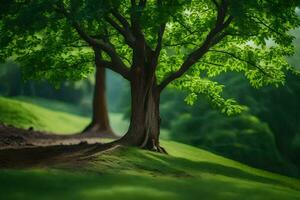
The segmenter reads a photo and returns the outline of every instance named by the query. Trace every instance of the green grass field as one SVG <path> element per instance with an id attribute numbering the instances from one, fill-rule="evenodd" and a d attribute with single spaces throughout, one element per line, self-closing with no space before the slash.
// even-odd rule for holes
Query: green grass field
<path id="1" fill-rule="evenodd" d="M 62 164 L 58 166 L 46 168 L 20 169 L 0 169 L 0 199 L 7 200 L 13 199 L 44 200 L 51 200 L 56 199 L 69 200 L 132 200 L 187 200 L 191 199 L 200 200 L 295 200 L 300 199 L 300 181 L 295 179 L 256 169 L 197 148 L 170 141 L 162 141 L 162 146 L 164 146 L 170 155 L 164 155 L 134 148 L 119 148 L 100 153 L 91 161 L 82 162 L 78 165 L 71 163 Z M 73 125 L 82 120 L 76 116 L 48 110 L 40 107 L 18 101 L 12 101 L 6 98 L 0 98 L 0 121 L 6 120 L 6 123 L 22 123 L 23 128 L 29 126 L 34 122 L 45 130 L 54 130 L 58 128 L 63 131 L 74 129 Z M 47 123 L 39 118 L 43 116 L 50 116 L 54 119 L 62 115 L 69 119 L 68 124 L 59 123 L 59 119 L 56 123 Z M 16 108 L 20 108 L 28 116 L 24 119 L 15 119 L 20 116 L 13 113 L 19 112 Z M 30 119 L 33 115 L 36 119 Z"/>
<path id="2" fill-rule="evenodd" d="M 26 129 L 32 127 L 36 130 L 65 134 L 80 132 L 90 122 L 90 118 L 72 114 L 69 112 L 72 108 L 74 109 L 75 107 L 61 102 L 35 98 L 30 103 L 30 99 L 25 97 L 19 97 L 15 99 L 0 97 L 0 123 L 3 123 L 7 125 L 13 125 L 17 127 Z M 128 122 L 124 121 L 122 115 L 118 113 L 110 113 L 110 119 L 112 126 L 116 133 L 120 134 L 126 131 L 128 126 Z M 65 112 L 57 111 L 58 110 L 66 111 Z M 76 110 L 73 111 L 76 113 Z"/>

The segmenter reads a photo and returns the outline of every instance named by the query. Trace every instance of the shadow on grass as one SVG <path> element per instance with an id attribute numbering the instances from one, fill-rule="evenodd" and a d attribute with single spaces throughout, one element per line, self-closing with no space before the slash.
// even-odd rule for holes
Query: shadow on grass
<path id="1" fill-rule="evenodd" d="M 105 153 L 97 155 L 92 161 L 86 161 L 74 170 L 71 165 L 62 170 L 46 169 L 0 170 L 0 199 L 19 199 L 42 200 L 62 199 L 65 200 L 94 200 L 98 199 L 111 200 L 134 200 L 138 199 L 149 200 L 213 200 L 237 200 L 244 199 L 269 200 L 300 199 L 300 192 L 286 187 L 280 187 L 285 185 L 279 181 L 251 174 L 237 168 L 229 167 L 214 163 L 204 162 L 197 162 L 181 158 L 179 158 L 128 148 L 130 149 L 120 149 L 115 152 Z M 225 177 L 231 177 L 235 179 L 229 179 Z"/>
<path id="2" fill-rule="evenodd" d="M 228 182 L 221 179 L 204 179 L 191 177 L 182 179 L 182 178 L 155 177 L 124 174 L 105 174 L 72 172 L 67 172 L 63 170 L 47 170 L 8 170 L 0 171 L 0 199 L 6 199 L 4 200 L 15 199 L 46 200 L 54 199 L 71 200 L 92 200 L 96 199 L 113 200 L 135 200 L 139 199 L 148 200 L 207 200 L 237 200 L 244 199 L 269 200 L 300 199 L 300 195 L 296 191 L 288 190 L 281 188 L 263 187 L 260 185 L 250 185 L 237 182 Z"/>
<path id="3" fill-rule="evenodd" d="M 240 179 L 247 181 L 257 182 L 267 184 L 278 185 L 286 187 L 300 191 L 300 188 L 279 180 L 261 176 L 244 171 L 242 169 L 231 167 L 216 163 L 204 161 L 199 162 L 193 161 L 187 159 L 169 156 L 159 154 L 145 151 L 138 151 L 129 149 L 128 152 L 122 152 L 118 155 L 124 158 L 121 160 L 125 160 L 131 164 L 130 168 L 134 168 L 137 170 L 142 170 L 147 172 L 153 176 L 167 176 L 187 178 L 196 176 L 200 177 L 205 173 L 216 175 L 220 175 L 233 178 Z M 122 164 L 119 166 L 122 168 Z"/>

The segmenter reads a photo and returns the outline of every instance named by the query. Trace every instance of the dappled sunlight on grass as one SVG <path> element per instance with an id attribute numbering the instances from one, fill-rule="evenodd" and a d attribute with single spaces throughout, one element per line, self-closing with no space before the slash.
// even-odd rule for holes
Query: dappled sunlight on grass
<path id="1" fill-rule="evenodd" d="M 256 199 L 260 200 L 270 199 L 274 200 L 291 199 L 300 199 L 299 191 L 296 191 L 289 188 L 276 185 L 253 182 L 241 179 L 235 179 L 208 173 L 193 177 L 171 177 L 167 175 L 163 176 L 145 176 L 142 174 L 136 175 L 124 174 L 119 171 L 105 171 L 81 172 L 77 171 L 71 172 L 67 172 L 63 170 L 53 170 L 45 169 L 43 170 L 5 170 L 1 171 L 0 176 L 1 185 L 0 192 L 1 199 L 15 199 L 18 197 L 22 197 L 33 200 L 38 199 L 104 199 L 108 200 L 121 199 L 161 199 L 165 200 L 188 199 L 194 200 L 203 199 L 234 199 Z M 199 174 L 201 174 L 201 168 L 199 168 Z M 26 179 L 26 184 L 23 183 Z"/>
<path id="2" fill-rule="evenodd" d="M 110 188 L 97 188 L 85 190 L 82 194 L 83 197 L 89 199 L 97 199 L 101 198 L 106 199 L 114 199 L 119 200 L 121 197 L 123 200 L 130 199 L 141 199 L 145 200 L 158 199 L 174 199 L 172 200 L 178 199 L 178 196 L 174 193 L 160 190 L 159 188 L 150 188 L 146 186 L 143 186 L 133 185 L 131 186 L 114 186 Z"/>

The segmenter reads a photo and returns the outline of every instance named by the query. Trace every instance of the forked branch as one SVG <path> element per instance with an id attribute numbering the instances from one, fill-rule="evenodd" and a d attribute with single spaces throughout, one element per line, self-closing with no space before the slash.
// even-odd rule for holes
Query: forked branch
<path id="1" fill-rule="evenodd" d="M 221 4 L 218 8 L 217 18 L 215 24 L 214 28 L 209 32 L 206 38 L 200 47 L 188 55 L 186 60 L 183 63 L 178 70 L 172 73 L 168 76 L 161 82 L 159 86 L 159 90 L 161 91 L 170 83 L 176 79 L 182 76 L 185 72 L 189 70 L 191 66 L 195 64 L 210 48 L 220 42 L 220 39 L 224 37 L 219 38 L 223 30 L 227 28 L 231 22 L 233 18 L 230 15 L 226 20 L 227 9 L 228 5 L 227 4 L 227 0 L 222 0 Z"/>
<path id="2" fill-rule="evenodd" d="M 126 66 L 122 60 L 117 53 L 114 47 L 109 41 L 108 39 L 102 39 L 104 38 L 98 39 L 94 38 L 87 33 L 81 26 L 79 22 L 74 19 L 69 11 L 67 11 L 62 2 L 58 3 L 57 3 L 55 7 L 54 7 L 56 11 L 64 15 L 66 19 L 70 20 L 72 24 L 72 25 L 82 39 L 88 43 L 94 50 L 97 49 L 102 50 L 110 56 L 113 65 L 105 65 L 109 68 L 125 77 L 129 80 L 128 70 Z"/>

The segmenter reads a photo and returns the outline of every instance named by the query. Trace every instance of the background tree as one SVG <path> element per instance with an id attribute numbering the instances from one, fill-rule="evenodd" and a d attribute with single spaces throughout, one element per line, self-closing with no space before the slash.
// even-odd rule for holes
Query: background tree
<path id="1" fill-rule="evenodd" d="M 22 26 L 16 26 L 14 31 L 9 30 L 1 40 L 7 41 L 7 36 L 16 39 L 13 34 L 21 30 L 24 36 L 31 35 L 30 42 L 35 42 L 37 35 L 42 32 L 52 30 L 57 40 L 61 38 L 58 27 L 63 26 L 66 35 L 75 32 L 94 50 L 105 53 L 98 61 L 103 67 L 108 68 L 120 74 L 130 82 L 131 92 L 131 116 L 129 130 L 119 142 L 129 145 L 133 145 L 160 151 L 164 151 L 159 145 L 159 129 L 160 125 L 159 108 L 160 93 L 170 84 L 177 88 L 191 92 L 186 99 L 191 105 L 196 99 L 198 94 L 205 94 L 214 105 L 229 115 L 242 111 L 245 107 L 238 105 L 233 99 L 226 99 L 221 96 L 223 86 L 210 78 L 229 71 L 233 71 L 243 73 L 253 86 L 258 88 L 267 85 L 273 85 L 278 86 L 284 83 L 284 70 L 292 70 L 285 57 L 293 54 L 292 37 L 288 31 L 299 26 L 299 20 L 294 12 L 299 1 L 290 0 L 286 1 L 260 1 L 213 0 L 209 1 L 199 0 L 182 1 L 178 0 L 165 1 L 161 0 L 103 1 L 71 1 L 38 1 L 17 3 L 14 12 L 17 16 L 6 15 L 6 19 L 2 23 L 5 27 L 23 20 Z M 82 69 L 70 72 L 74 77 L 82 76 L 86 70 Z M 275 45 L 269 46 L 265 43 L 270 39 Z M 10 44 L 5 44 L 6 48 L 10 48 Z"/>
<path id="2" fill-rule="evenodd" d="M 95 84 L 93 97 L 92 108 L 93 106 L 92 113 L 92 120 L 90 124 L 82 131 L 84 134 L 93 135 L 100 135 L 101 137 L 105 136 L 106 137 L 116 137 L 116 136 L 112 129 L 110 125 L 108 113 L 106 94 L 106 88 L 105 84 L 106 80 L 106 73 L 105 69 L 98 60 L 101 59 L 98 57 L 102 55 L 101 54 L 100 52 L 95 51 Z"/>
<path id="3" fill-rule="evenodd" d="M 10 48 L 2 49 L 2 62 L 8 58 L 12 58 L 17 62 L 21 64 L 25 79 L 43 80 L 46 79 L 53 83 L 57 87 L 67 80 L 76 81 L 87 77 L 87 75 L 93 71 L 93 65 L 95 65 L 95 83 L 92 107 L 92 121 L 83 131 L 84 134 L 112 137 L 115 137 L 110 125 L 109 121 L 105 90 L 105 68 L 97 60 L 97 53 L 95 52 L 81 40 L 77 33 L 71 32 L 67 24 L 60 24 L 54 23 L 55 18 L 49 19 L 50 27 L 42 27 L 47 19 L 44 17 L 34 15 L 39 15 L 38 9 L 43 9 L 45 5 L 41 2 L 37 2 L 26 8 L 20 13 L 20 18 L 10 21 L 10 17 L 19 16 L 15 12 L 20 4 L 7 1 L 4 5 L 1 18 L 3 22 L 12 22 L 12 24 L 4 24 L 1 29 L 9 35 L 3 35 L 1 41 L 3 46 L 10 46 Z M 31 24 L 30 28 L 31 32 L 24 32 L 32 17 L 41 17 L 36 22 Z M 30 8 L 35 14 L 29 13 Z M 33 82 L 26 83 L 33 86 Z M 96 53 L 93 59 L 92 52 Z M 79 99 L 79 93 L 77 98 Z M 19 3 L 25 5 L 24 3 Z"/>

